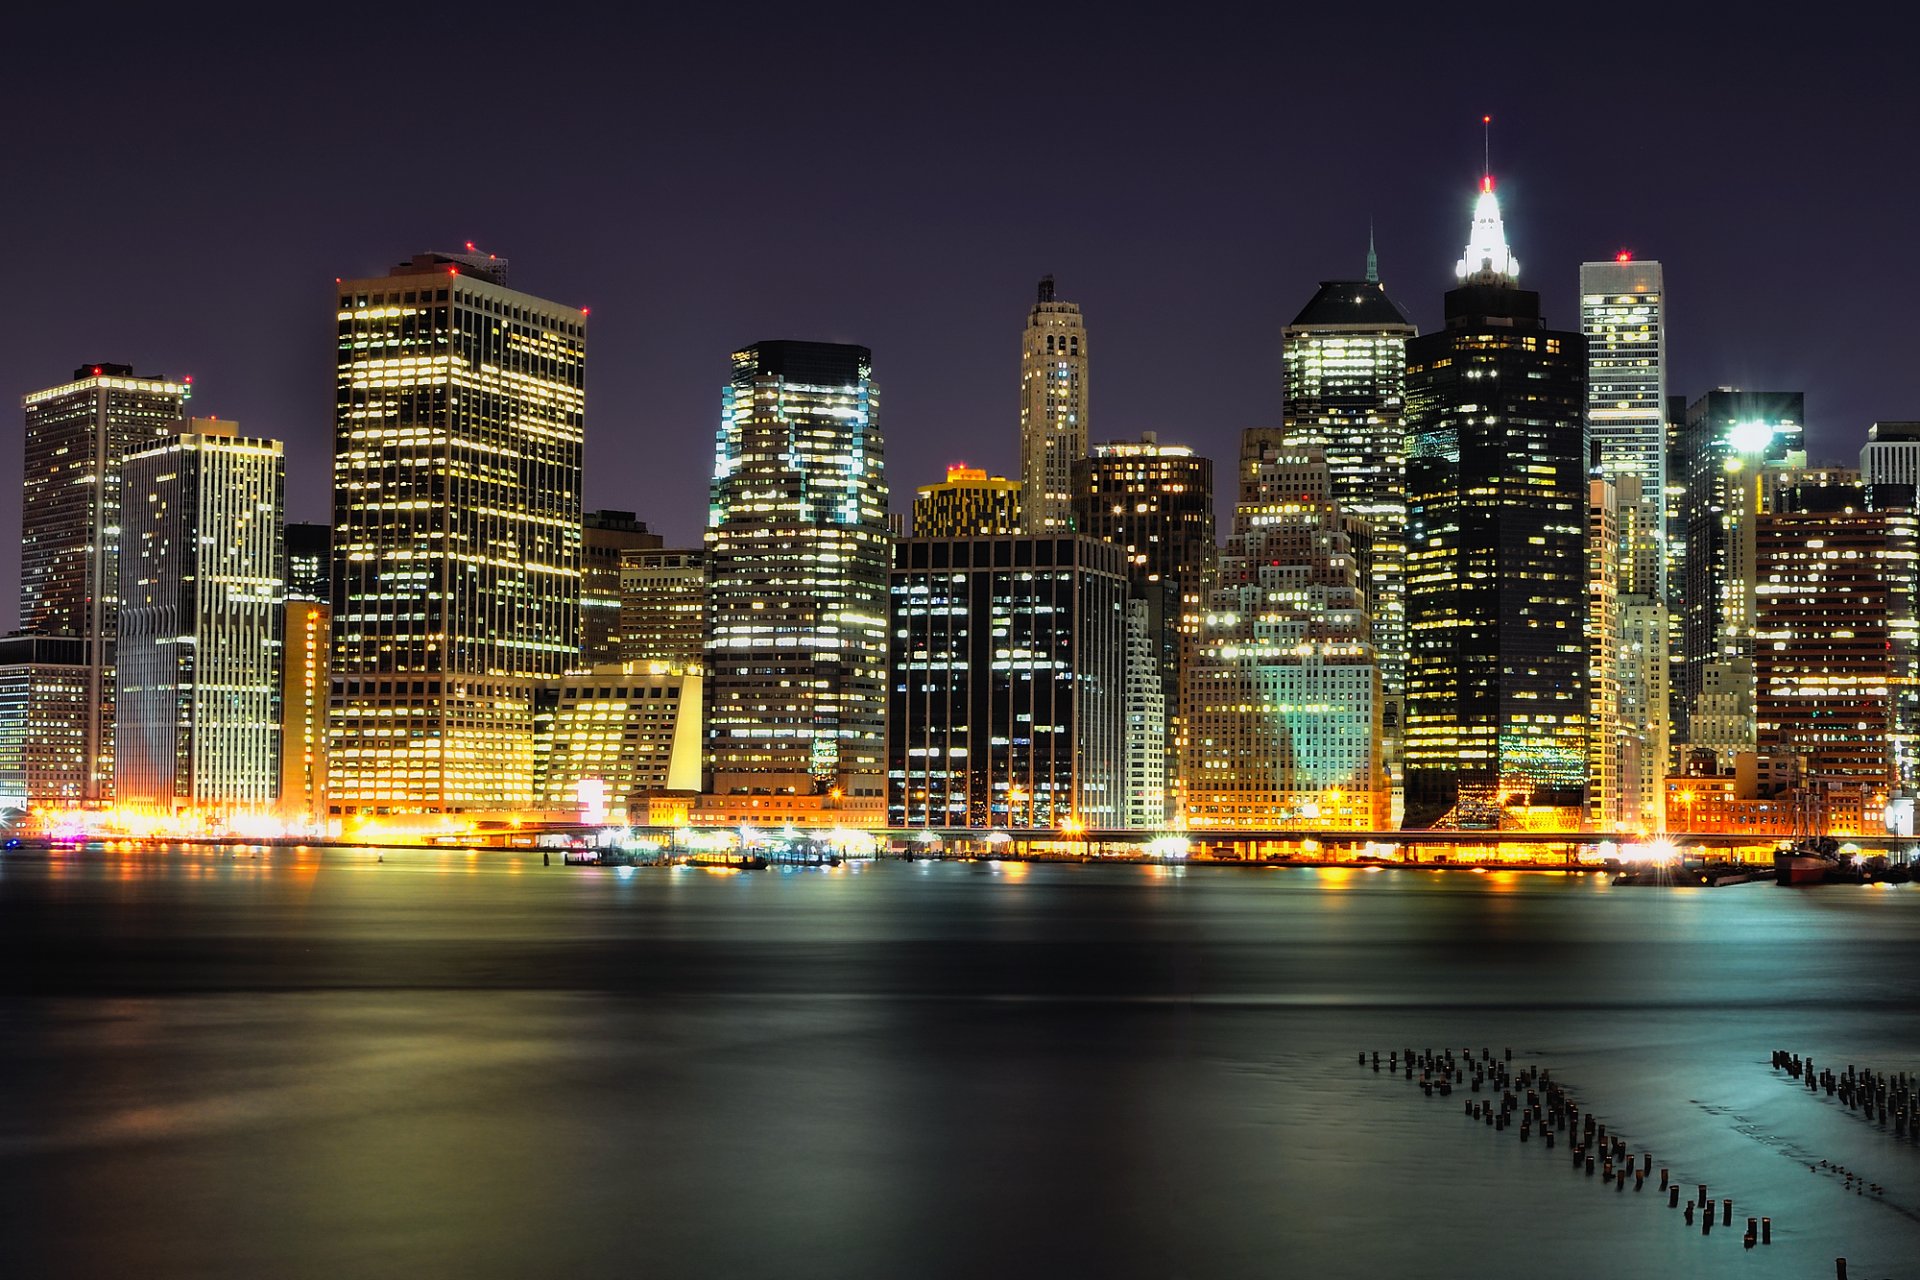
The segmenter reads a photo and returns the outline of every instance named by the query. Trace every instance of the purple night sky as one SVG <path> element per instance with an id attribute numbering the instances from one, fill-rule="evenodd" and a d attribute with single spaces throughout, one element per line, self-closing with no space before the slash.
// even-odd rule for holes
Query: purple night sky
<path id="1" fill-rule="evenodd" d="M 288 442 L 290 519 L 329 518 L 333 281 L 470 239 L 510 259 L 516 288 L 590 308 L 586 505 L 632 509 L 675 542 L 697 538 L 728 351 L 763 337 L 859 342 L 873 348 L 896 510 L 951 461 L 1014 468 L 1018 335 L 1041 273 L 1088 316 L 1094 440 L 1158 433 L 1229 461 L 1240 428 L 1279 420 L 1279 332 L 1324 278 L 1358 277 L 1372 217 L 1387 288 L 1424 329 L 1432 327 L 1466 234 L 1480 162 L 1480 114 L 1494 115 L 1493 164 L 1524 286 L 1542 290 L 1550 324 L 1576 328 L 1576 265 L 1629 247 L 1668 271 L 1670 390 L 1693 396 L 1715 384 L 1806 391 L 1814 459 L 1852 461 L 1872 419 L 1920 417 L 1913 350 L 1916 98 L 1894 33 L 1718 29 L 1668 8 L 1494 10 L 1498 31 L 1432 4 L 1399 22 L 1382 6 L 1264 11 L 1243 21 L 1203 8 L 1148 24 L 1096 6 L 940 7 L 894 17 L 845 5 L 711 6 L 597 26 L 558 6 L 550 28 L 447 7 L 413 16 L 384 5 L 379 29 L 275 18 L 277 25 L 70 21 L 18 28 L 3 83 L 10 193 L 3 207 L 16 300 L 0 314 L 8 396 L 0 524 L 18 529 L 19 397 L 95 360 L 196 379 L 194 410 Z M 0 625 L 17 614 L 17 550 L 0 551 Z"/>

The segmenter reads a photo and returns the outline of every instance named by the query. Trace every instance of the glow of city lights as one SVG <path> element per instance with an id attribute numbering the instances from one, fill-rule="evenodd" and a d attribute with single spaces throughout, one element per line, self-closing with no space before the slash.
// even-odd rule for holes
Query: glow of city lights
<path id="1" fill-rule="evenodd" d="M 1729 447 L 1735 454 L 1757 454 L 1763 452 L 1771 443 L 1775 434 L 1775 427 L 1771 424 L 1759 421 L 1737 422 L 1729 429 L 1727 437 Z"/>

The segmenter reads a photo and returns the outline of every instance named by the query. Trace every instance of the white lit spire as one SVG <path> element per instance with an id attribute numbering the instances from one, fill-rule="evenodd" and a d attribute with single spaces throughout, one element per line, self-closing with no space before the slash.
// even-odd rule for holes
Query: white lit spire
<path id="1" fill-rule="evenodd" d="M 1494 191 L 1493 180 L 1490 174 L 1483 177 L 1481 190 L 1477 198 L 1470 236 L 1463 257 L 1456 265 L 1456 275 L 1462 282 L 1516 284 L 1520 265 L 1508 248 L 1498 201 Z"/>

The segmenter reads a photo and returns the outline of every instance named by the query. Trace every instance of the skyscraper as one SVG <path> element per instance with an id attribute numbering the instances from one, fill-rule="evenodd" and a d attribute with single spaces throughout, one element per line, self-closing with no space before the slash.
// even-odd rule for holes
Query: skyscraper
<path id="1" fill-rule="evenodd" d="M 1187 821 L 1195 828 L 1236 829 L 1333 827 L 1377 831 L 1390 819 L 1390 795 L 1381 748 L 1380 676 L 1368 634 L 1360 572 L 1345 518 L 1333 498 L 1330 473 L 1322 450 L 1278 444 L 1257 429 L 1242 436 L 1242 495 L 1183 685 Z"/>
<path id="2" fill-rule="evenodd" d="M 1074 822 L 1091 829 L 1124 825 L 1125 564 L 1118 547 L 1065 533 L 984 538 L 910 539 L 897 542 L 891 584 L 891 689 L 888 721 L 889 825 L 914 827 L 1055 828 Z"/>
<path id="3" fill-rule="evenodd" d="M 328 815 L 328 712 L 331 684 L 331 606 L 313 600 L 287 599 L 284 607 L 281 696 L 280 769 L 277 807 L 283 819 L 294 824 L 324 824 Z"/>
<path id="4" fill-rule="evenodd" d="M 913 537 L 955 537 L 988 536 L 1022 531 L 1021 482 L 997 476 L 989 476 L 985 470 L 958 464 L 948 467 L 945 481 L 918 487 L 913 506 Z"/>
<path id="5" fill-rule="evenodd" d="M 88 699 L 89 677 L 85 642 L 75 637 L 18 635 L 0 639 L 0 808 L 32 813 L 78 808 L 83 802 L 89 777 L 86 752 L 90 725 L 97 722 L 97 708 Z"/>
<path id="6" fill-rule="evenodd" d="M 887 636 L 886 589 L 890 552 L 883 451 L 869 351 L 865 347 L 797 341 L 765 341 L 733 353 L 733 377 L 723 390 L 708 527 L 707 766 L 711 795 L 793 797 L 783 819 L 840 821 L 863 815 L 877 821 L 884 808 L 884 728 Z"/>
<path id="7" fill-rule="evenodd" d="M 130 366 L 101 363 L 77 368 L 70 382 L 25 395 L 20 627 L 31 634 L 76 637 L 86 643 L 87 700 L 97 713 L 87 727 L 85 803 L 104 803 L 112 799 L 115 680 L 123 455 L 176 430 L 191 392 L 190 381 L 135 375 Z"/>
<path id="8" fill-rule="evenodd" d="M 1868 431 L 1868 443 L 1861 448 L 1860 461 L 1863 483 L 1870 487 L 1901 486 L 1920 489 L 1920 421 L 1882 421 L 1871 424 Z"/>
<path id="9" fill-rule="evenodd" d="M 696 671 L 668 671 L 654 665 L 614 663 L 571 673 L 544 683 L 539 698 L 550 707 L 543 720 L 536 778 L 540 808 L 577 821 L 646 823 L 647 807 L 635 798 L 666 791 L 695 792 L 700 788 L 702 676 Z"/>
<path id="10" fill-rule="evenodd" d="M 1714 690 L 1712 744 L 1723 757 L 1754 748 L 1751 695 L 1756 574 L 1754 538 L 1757 516 L 1765 507 L 1768 471 L 1805 466 L 1804 399 L 1800 392 L 1747 392 L 1723 387 L 1709 392 L 1688 406 L 1677 452 L 1685 470 L 1681 517 L 1684 533 L 1683 578 L 1675 594 L 1681 605 L 1681 664 L 1675 720 L 1685 743 L 1698 747 L 1704 740 L 1695 721 L 1710 683 Z M 1706 668 L 1712 663 L 1734 663 L 1731 669 L 1710 679 Z M 1749 690 L 1741 707 L 1732 705 L 1742 688 Z M 1748 728 L 1739 728 L 1728 717 L 1742 719 Z"/>
<path id="11" fill-rule="evenodd" d="M 331 808 L 340 813 L 435 813 L 524 808 L 532 803 L 532 686 L 578 661 L 586 313 L 506 287 L 505 261 L 472 252 L 420 254 L 381 277 L 342 281 L 337 288 L 338 347 L 334 473 L 334 695 L 330 726 Z"/>
<path id="12" fill-rule="evenodd" d="M 703 668 L 707 618 L 707 553 L 700 548 L 640 549 L 622 551 L 620 568 L 621 582 L 621 662 L 660 666 L 677 672 Z"/>
<path id="13" fill-rule="evenodd" d="M 1037 534 L 1072 530 L 1073 464 L 1088 453 L 1088 338 L 1078 304 L 1056 300 L 1052 276 L 1041 279 L 1036 302 L 1029 315 L 1022 343 L 1020 427 L 1023 518 L 1028 532 Z"/>
<path id="14" fill-rule="evenodd" d="M 1460 284 L 1444 296 L 1445 328 L 1408 342 L 1409 513 L 1408 610 L 1410 653 L 1405 749 L 1407 822 L 1416 827 L 1475 815 L 1506 802 L 1574 809 L 1583 803 L 1586 774 L 1587 657 L 1585 639 L 1587 564 L 1586 351 L 1581 334 L 1547 329 L 1536 292 L 1520 289 L 1490 175 L 1478 195 L 1469 243 L 1455 271 Z"/>
<path id="15" fill-rule="evenodd" d="M 1666 482 L 1666 449 L 1665 304 L 1663 270 L 1658 261 L 1638 261 L 1624 251 L 1614 259 L 1580 264 L 1581 330 L 1587 341 L 1587 412 L 1590 435 L 1599 444 L 1601 472 L 1618 486 L 1629 472 L 1637 476 L 1647 500 L 1660 510 Z"/>
<path id="16" fill-rule="evenodd" d="M 327 603 L 331 601 L 331 527 L 326 524 L 289 522 L 284 529 L 284 555 L 286 571 L 284 588 L 286 599 Z"/>
<path id="17" fill-rule="evenodd" d="M 1406 517 L 1406 452 L 1405 399 L 1406 345 L 1418 330 L 1383 288 L 1371 246 L 1364 280 L 1325 282 L 1283 333 L 1285 439 L 1289 448 L 1322 450 L 1331 476 L 1331 496 L 1347 516 L 1364 523 L 1368 554 L 1363 587 L 1381 679 L 1383 746 L 1393 784 L 1399 786 L 1407 652 L 1405 601 Z"/>
<path id="18" fill-rule="evenodd" d="M 584 513 L 580 610 L 582 634 L 581 652 L 576 666 L 587 669 L 622 661 L 623 642 L 620 630 L 623 600 L 621 575 L 623 558 L 627 552 L 662 548 L 664 539 L 650 531 L 634 512 L 602 510 Z"/>
<path id="19" fill-rule="evenodd" d="M 233 422 L 195 417 L 180 434 L 124 456 L 115 802 L 123 807 L 227 813 L 268 811 L 275 803 L 280 780 L 283 583 L 284 462 L 281 442 L 240 436 Z"/>
<path id="20" fill-rule="evenodd" d="M 1163 779 L 1158 803 L 1147 793 L 1135 793 L 1134 825 L 1159 825 L 1170 817 L 1169 804 L 1177 804 L 1182 783 L 1178 714 L 1181 668 L 1189 643 L 1199 631 L 1216 559 L 1213 463 L 1186 446 L 1161 444 L 1154 432 L 1145 432 L 1139 441 L 1117 441 L 1094 446 L 1090 455 L 1074 463 L 1074 529 L 1122 548 L 1132 597 L 1146 607 L 1129 612 L 1129 625 L 1145 632 L 1132 638 L 1137 651 L 1149 654 L 1161 688 L 1157 699 L 1145 695 L 1138 670 L 1129 672 L 1129 688 L 1141 691 L 1129 713 L 1129 759 L 1153 752 L 1161 756 L 1157 766 L 1129 764 L 1130 772 L 1145 779 L 1157 774 Z"/>

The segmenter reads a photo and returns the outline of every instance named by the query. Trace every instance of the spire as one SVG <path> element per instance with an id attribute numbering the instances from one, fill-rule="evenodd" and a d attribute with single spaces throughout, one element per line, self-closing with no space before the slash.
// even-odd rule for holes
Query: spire
<path id="1" fill-rule="evenodd" d="M 1490 173 L 1484 176 L 1476 203 L 1470 237 L 1461 260 L 1456 265 L 1456 275 L 1462 283 L 1485 283 L 1511 285 L 1517 284 L 1519 264 L 1508 248 L 1493 179 Z"/>
<path id="2" fill-rule="evenodd" d="M 1373 221 L 1370 217 L 1369 224 L 1369 244 L 1365 278 L 1368 283 L 1378 283 L 1379 280 Z"/>

